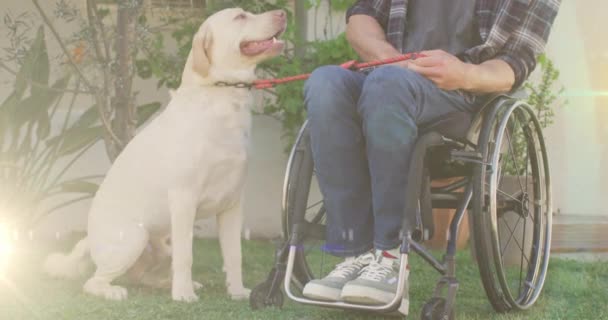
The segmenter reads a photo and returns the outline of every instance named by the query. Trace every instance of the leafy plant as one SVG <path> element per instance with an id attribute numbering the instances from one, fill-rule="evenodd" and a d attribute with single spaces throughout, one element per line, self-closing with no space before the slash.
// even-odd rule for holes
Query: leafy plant
<path id="1" fill-rule="evenodd" d="M 555 114 L 555 109 L 564 106 L 568 102 L 559 100 L 561 93 L 565 90 L 561 86 L 556 88 L 560 73 L 549 58 L 544 54 L 539 57 L 538 62 L 541 72 L 539 80 L 528 80 L 523 87 L 528 95 L 526 101 L 533 109 L 543 129 L 551 125 Z M 506 175 L 525 175 L 527 171 L 532 169 L 527 168 L 528 154 L 526 139 L 524 132 L 520 126 L 524 119 L 518 119 L 516 124 L 515 120 L 510 128 L 512 133 L 508 137 L 511 141 L 511 150 L 508 151 L 514 156 L 504 160 L 504 169 Z"/>
<path id="2" fill-rule="evenodd" d="M 136 61 L 136 69 L 138 76 L 144 79 L 154 78 L 158 79 L 157 86 L 172 89 L 179 87 L 181 80 L 182 66 L 184 66 L 191 48 L 193 37 L 203 20 L 211 14 L 225 8 L 239 7 L 252 12 L 262 12 L 284 8 L 288 5 L 286 0 L 271 2 L 259 0 L 227 0 L 225 1 L 209 1 L 202 15 L 186 15 L 174 14 L 163 17 L 163 25 L 171 26 L 169 36 L 175 43 L 177 50 L 173 52 L 166 52 L 167 35 L 162 32 L 153 34 L 149 33 L 141 41 L 141 52 Z M 140 20 L 140 29 L 150 29 L 145 18 Z M 290 28 L 287 33 L 287 37 L 291 36 L 293 28 Z M 290 11 L 288 20 L 292 21 Z"/>
<path id="3" fill-rule="evenodd" d="M 568 103 L 565 101 L 561 102 L 557 101 L 564 90 L 563 86 L 556 90 L 555 86 L 557 81 L 559 80 L 560 72 L 556 68 L 551 60 L 544 54 L 539 57 L 538 62 L 541 68 L 541 79 L 537 82 L 531 81 L 525 82 L 524 87 L 528 93 L 527 101 L 534 109 L 542 127 L 545 128 L 553 123 L 554 111 L 556 107 L 560 107 Z"/>
<path id="4" fill-rule="evenodd" d="M 350 60 L 356 59 L 356 54 L 348 43 L 344 34 L 340 34 L 337 38 L 330 40 L 312 42 L 307 44 L 307 49 L 303 57 L 297 57 L 292 53 L 288 53 L 280 57 L 266 63 L 262 67 L 265 73 L 273 77 L 284 77 L 299 74 L 309 73 L 319 66 L 337 64 Z M 287 142 L 286 149 L 289 149 L 294 141 L 297 131 L 304 121 L 306 117 L 304 106 L 303 88 L 303 83 L 299 82 L 295 82 L 277 86 L 272 92 L 272 96 L 265 101 L 264 114 L 273 116 L 277 118 L 282 122 L 283 134 Z"/>
<path id="5" fill-rule="evenodd" d="M 13 67 L 0 60 L 0 67 L 14 76 L 13 90 L 0 105 L 0 222 L 9 221 L 19 229 L 32 227 L 41 217 L 77 202 L 93 197 L 97 190 L 101 175 L 73 176 L 72 168 L 90 148 L 102 139 L 104 132 L 96 104 L 86 109 L 76 104 L 78 98 L 89 95 L 89 91 L 83 90 L 82 79 L 74 74 L 73 69 L 59 66 L 58 76 L 51 78 L 51 70 L 55 70 L 47 50 L 44 27 L 38 27 L 32 40 L 28 38 L 25 31 L 31 30 L 31 23 L 6 16 L 5 21 L 13 32 L 9 34 L 11 44 L 7 61 L 12 61 Z M 140 125 L 161 107 L 158 102 L 139 106 L 137 113 Z"/>
<path id="6" fill-rule="evenodd" d="M 40 26 L 30 47 L 25 53 L 17 71 L 12 93 L 0 104 L 0 221 L 11 219 L 14 224 L 29 225 L 45 214 L 66 206 L 77 201 L 92 197 L 98 188 L 94 181 L 100 176 L 82 176 L 74 178 L 66 178 L 66 173 L 83 154 L 99 140 L 102 131 L 101 126 L 87 119 L 90 114 L 86 114 L 75 120 L 72 112 L 79 92 L 73 92 L 68 96 L 68 107 L 64 117 L 58 113 L 59 107 L 66 97 L 66 90 L 73 77 L 71 72 L 66 72 L 50 84 L 50 65 L 45 41 L 44 30 Z M 62 197 L 51 208 L 41 209 L 39 204 Z M 60 123 L 59 131 L 52 128 L 53 119 Z"/>

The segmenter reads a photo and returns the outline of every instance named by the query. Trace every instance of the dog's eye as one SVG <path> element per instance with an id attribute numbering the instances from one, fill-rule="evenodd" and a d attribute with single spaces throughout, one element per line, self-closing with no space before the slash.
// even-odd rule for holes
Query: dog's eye
<path id="1" fill-rule="evenodd" d="M 238 20 L 243 20 L 247 18 L 247 15 L 244 13 L 242 13 L 238 15 L 233 19 Z"/>

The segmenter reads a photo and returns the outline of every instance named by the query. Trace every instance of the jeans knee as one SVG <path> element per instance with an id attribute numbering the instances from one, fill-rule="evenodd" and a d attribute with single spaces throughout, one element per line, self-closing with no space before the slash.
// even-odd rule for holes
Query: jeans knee
<path id="1" fill-rule="evenodd" d="M 404 148 L 409 148 L 417 136 L 418 131 L 415 122 L 406 110 L 402 108 L 387 106 L 380 108 L 376 108 L 367 114 L 364 120 L 364 134 L 369 147 L 375 149 L 379 149 L 387 151 L 392 150 L 400 153 Z"/>
<path id="2" fill-rule="evenodd" d="M 371 89 L 381 88 L 381 90 L 387 93 L 394 92 L 411 92 L 416 88 L 416 83 L 424 79 L 421 75 L 409 69 L 397 66 L 390 65 L 378 68 L 371 72 L 368 76 L 365 83 L 365 87 L 369 87 Z"/>
<path id="3" fill-rule="evenodd" d="M 305 96 L 315 96 L 332 92 L 343 87 L 345 79 L 344 70 L 338 66 L 322 66 L 322 67 L 315 69 L 311 74 L 304 86 L 304 92 Z"/>
<path id="4" fill-rule="evenodd" d="M 325 66 L 315 69 L 304 85 L 304 96 L 307 110 L 310 115 L 318 114 L 323 118 L 328 113 L 332 113 L 340 109 L 349 108 L 355 109 L 356 99 L 353 94 L 357 92 L 357 81 L 351 73 L 353 71 L 346 70 L 338 66 Z"/>
<path id="5" fill-rule="evenodd" d="M 385 66 L 376 69 L 368 75 L 363 86 L 360 101 L 359 99 L 358 111 L 363 117 L 367 117 L 367 114 L 379 112 L 405 112 L 408 116 L 414 120 L 418 118 L 419 108 L 423 88 L 420 85 L 424 78 L 420 75 L 410 70 L 395 66 Z"/>

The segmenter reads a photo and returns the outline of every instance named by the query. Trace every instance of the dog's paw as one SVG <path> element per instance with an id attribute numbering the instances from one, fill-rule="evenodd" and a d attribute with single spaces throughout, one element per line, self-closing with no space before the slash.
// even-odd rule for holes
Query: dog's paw
<path id="1" fill-rule="evenodd" d="M 250 289 L 244 288 L 240 288 L 236 289 L 229 289 L 228 292 L 232 299 L 233 300 L 244 300 L 249 298 L 251 291 Z"/>
<path id="2" fill-rule="evenodd" d="M 172 289 L 172 296 L 173 300 L 177 301 L 190 302 L 194 302 L 198 301 L 198 297 L 195 293 L 193 289 L 192 284 L 191 285 L 177 286 L 174 285 Z"/>
<path id="3" fill-rule="evenodd" d="M 119 286 L 110 286 L 109 288 L 105 290 L 104 295 L 106 299 L 113 300 L 124 300 L 128 297 L 127 289 Z"/>
<path id="4" fill-rule="evenodd" d="M 193 285 L 194 291 L 197 291 L 203 288 L 203 285 L 200 283 L 196 281 L 193 281 Z"/>
<path id="5" fill-rule="evenodd" d="M 186 302 L 190 303 L 198 301 L 198 296 L 193 292 L 172 292 L 172 297 L 174 301 L 179 301 Z"/>
<path id="6" fill-rule="evenodd" d="M 95 281 L 89 280 L 84 286 L 84 291 L 91 294 L 102 297 L 109 300 L 114 300 L 118 301 L 127 299 L 128 294 L 125 288 L 118 286 L 113 286 L 106 283 L 102 283 Z"/>

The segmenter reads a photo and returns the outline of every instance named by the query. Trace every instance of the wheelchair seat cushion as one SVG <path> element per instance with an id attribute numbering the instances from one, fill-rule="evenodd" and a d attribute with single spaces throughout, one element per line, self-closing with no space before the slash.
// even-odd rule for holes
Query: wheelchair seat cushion
<path id="1" fill-rule="evenodd" d="M 435 131 L 444 136 L 453 139 L 462 139 L 466 137 L 471 125 L 473 118 L 473 114 L 459 111 L 450 113 L 443 117 L 435 121 L 424 124 L 420 127 L 420 134 L 429 133 L 427 132 Z"/>

